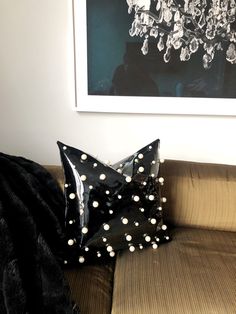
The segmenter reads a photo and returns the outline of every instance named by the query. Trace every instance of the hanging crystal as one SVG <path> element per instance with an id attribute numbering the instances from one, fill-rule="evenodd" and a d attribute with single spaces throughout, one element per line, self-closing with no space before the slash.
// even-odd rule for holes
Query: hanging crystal
<path id="1" fill-rule="evenodd" d="M 233 64 L 235 64 L 236 62 L 236 56 L 235 45 L 232 43 L 231 43 L 228 48 L 226 54 L 226 60 L 232 63 Z"/>
<path id="2" fill-rule="evenodd" d="M 148 53 L 148 36 L 146 35 L 145 39 L 142 46 L 141 50 L 144 56 L 145 55 Z"/>
<path id="3" fill-rule="evenodd" d="M 181 49 L 180 60 L 183 61 L 188 61 L 190 59 L 190 55 L 188 47 L 186 46 L 187 47 L 182 47 Z"/>
<path id="4" fill-rule="evenodd" d="M 158 23 L 161 24 L 163 21 L 164 13 L 163 15 L 163 10 L 164 9 L 160 10 L 158 19 Z"/>
<path id="5" fill-rule="evenodd" d="M 157 1 L 156 10 L 157 11 L 159 11 L 161 7 L 161 2 L 163 1 L 159 0 Z"/>
<path id="6" fill-rule="evenodd" d="M 159 41 L 157 45 L 158 50 L 161 51 L 164 49 L 164 45 L 163 36 L 160 36 Z"/>
<path id="7" fill-rule="evenodd" d="M 148 28 L 145 24 L 142 29 L 142 33 L 145 34 L 148 32 Z"/>
<path id="8" fill-rule="evenodd" d="M 138 36 L 142 30 L 142 28 L 141 24 L 137 23 L 136 24 L 135 36 Z"/>
<path id="9" fill-rule="evenodd" d="M 169 23 L 171 20 L 173 15 L 170 9 L 168 8 L 164 10 L 164 12 L 163 17 L 165 22 Z"/>
<path id="10" fill-rule="evenodd" d="M 236 32 L 232 32 L 232 30 L 229 35 L 229 39 L 231 43 L 232 42 L 236 43 Z"/>
<path id="11" fill-rule="evenodd" d="M 206 31 L 206 35 L 207 39 L 210 39 L 211 40 L 212 38 L 213 40 L 216 34 L 215 30 L 213 29 L 207 29 Z"/>
<path id="12" fill-rule="evenodd" d="M 180 17 L 180 13 L 178 9 L 175 13 L 174 18 L 175 23 L 176 22 L 179 21 Z"/>
<path id="13" fill-rule="evenodd" d="M 158 28 L 154 27 L 150 30 L 150 36 L 157 38 L 158 34 Z"/>
<path id="14" fill-rule="evenodd" d="M 163 57 L 164 60 L 167 64 L 170 60 L 171 56 L 171 48 L 169 48 L 171 47 L 167 48 L 165 53 Z"/>
<path id="15" fill-rule="evenodd" d="M 172 46 L 172 38 L 169 34 L 166 41 L 166 47 L 169 48 Z"/>
<path id="16" fill-rule="evenodd" d="M 189 48 L 191 52 L 191 53 L 195 53 L 198 49 L 199 45 L 198 41 L 195 37 L 190 41 Z"/>
<path id="17" fill-rule="evenodd" d="M 132 37 L 136 35 L 136 21 L 134 20 L 131 27 L 129 31 L 129 35 Z"/>
<path id="18" fill-rule="evenodd" d="M 210 55 L 206 53 L 205 55 L 204 53 L 203 60 L 203 66 L 205 69 L 209 69 L 211 66 L 212 59 Z"/>
<path id="19" fill-rule="evenodd" d="M 205 43 L 203 46 L 204 50 L 206 51 L 208 55 L 210 55 L 213 60 L 214 54 L 214 47 L 211 43 L 210 41 L 209 43 Z"/>
<path id="20" fill-rule="evenodd" d="M 188 9 L 188 13 L 194 17 L 195 19 L 195 11 L 194 2 L 190 2 L 189 5 Z"/>
<path id="21" fill-rule="evenodd" d="M 204 11 L 203 11 L 199 19 L 198 24 L 200 28 L 203 28 L 205 26 L 206 22 Z"/>
<path id="22" fill-rule="evenodd" d="M 174 49 L 177 50 L 182 46 L 182 41 L 179 39 L 178 39 L 174 41 L 172 45 L 173 45 Z"/>
<path id="23" fill-rule="evenodd" d="M 128 5 L 128 13 L 131 14 L 133 6 L 133 1 L 131 0 L 126 0 Z"/>
<path id="24" fill-rule="evenodd" d="M 180 26 L 178 33 L 178 35 L 180 38 L 184 36 L 184 29 L 181 27 Z"/>
<path id="25" fill-rule="evenodd" d="M 219 42 L 216 47 L 216 49 L 222 51 L 223 50 L 221 42 Z"/>
<path id="26" fill-rule="evenodd" d="M 187 14 L 188 11 L 189 5 L 189 0 L 185 0 L 184 3 L 184 10 Z"/>
<path id="27" fill-rule="evenodd" d="M 150 36 L 158 39 L 157 47 L 160 52 L 166 48 L 164 55 L 165 62 L 169 61 L 169 48 L 180 49 L 180 61 L 188 61 L 193 53 L 202 51 L 201 46 L 205 51 L 203 58 L 203 64 L 204 68 L 209 68 L 215 56 L 215 51 L 219 50 L 223 50 L 223 42 L 228 43 L 228 48 L 226 52 L 226 60 L 233 64 L 236 63 L 236 54 L 235 50 L 236 38 L 236 4 L 235 0 L 184 0 L 180 1 L 174 0 L 127 0 L 128 8 L 129 13 L 134 13 L 134 19 L 129 32 L 130 36 Z M 142 48 L 143 55 L 148 53 L 148 39 L 145 37 Z"/>

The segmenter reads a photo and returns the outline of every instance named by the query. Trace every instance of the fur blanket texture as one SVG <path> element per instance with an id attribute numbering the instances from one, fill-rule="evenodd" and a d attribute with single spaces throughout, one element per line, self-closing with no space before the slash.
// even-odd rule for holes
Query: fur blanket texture
<path id="1" fill-rule="evenodd" d="M 64 239 L 64 218 L 65 206 L 63 194 L 55 181 L 43 167 L 36 163 L 21 157 L 10 156 L 0 152 L 0 314 L 79 314 L 78 307 L 70 301 L 70 290 L 65 280 L 61 266 L 66 254 L 66 247 Z"/>

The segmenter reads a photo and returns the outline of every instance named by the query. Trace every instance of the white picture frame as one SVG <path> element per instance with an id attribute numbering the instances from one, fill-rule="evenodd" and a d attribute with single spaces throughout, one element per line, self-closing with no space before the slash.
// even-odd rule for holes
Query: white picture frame
<path id="1" fill-rule="evenodd" d="M 201 115 L 236 116 L 236 99 L 228 98 L 210 98 L 188 97 L 146 97 L 142 96 L 134 97 L 132 96 L 88 95 L 87 52 L 87 31 L 86 8 L 87 0 L 73 0 L 74 41 L 75 65 L 75 70 L 76 102 L 74 107 L 74 111 L 83 112 L 120 113 L 133 113 L 171 115 Z"/>

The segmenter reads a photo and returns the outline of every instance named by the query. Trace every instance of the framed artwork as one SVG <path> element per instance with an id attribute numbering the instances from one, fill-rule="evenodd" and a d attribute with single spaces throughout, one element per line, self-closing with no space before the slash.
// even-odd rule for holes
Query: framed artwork
<path id="1" fill-rule="evenodd" d="M 170 44 L 170 40 L 166 33 L 160 32 L 160 27 L 158 36 L 154 33 L 155 29 L 148 30 L 148 35 L 142 34 L 136 37 L 137 29 L 131 29 L 140 25 L 135 20 L 135 13 L 132 3 L 137 2 L 151 3 L 151 0 L 73 0 L 75 59 L 76 96 L 75 110 L 80 112 L 145 113 L 156 114 L 223 115 L 236 116 L 236 51 L 232 53 L 233 57 L 228 53 L 230 48 L 225 49 L 220 43 L 217 49 L 201 44 L 196 45 L 197 41 L 192 40 L 190 49 L 197 50 L 188 60 L 184 60 L 185 46 L 179 49 L 173 48 L 177 41 Z M 182 18 L 174 10 L 170 11 L 157 12 L 163 15 L 168 27 L 179 27 L 178 32 L 180 32 Z M 205 56 L 214 53 L 213 60 L 209 67 L 205 64 L 208 60 Z M 147 18 L 140 13 L 139 18 Z M 148 40 L 148 52 L 145 45 Z M 172 19 L 176 25 L 171 25 Z M 225 57 L 231 58 L 229 62 Z M 174 11 L 176 16 L 172 17 Z M 197 22 L 201 22 L 199 17 Z"/>

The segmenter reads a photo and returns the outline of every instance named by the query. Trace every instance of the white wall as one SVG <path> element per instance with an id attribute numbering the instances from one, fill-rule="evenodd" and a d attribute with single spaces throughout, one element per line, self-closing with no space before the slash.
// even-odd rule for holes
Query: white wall
<path id="1" fill-rule="evenodd" d="M 200 117 L 144 115 L 132 114 L 114 114 L 78 113 L 73 111 L 74 97 L 73 33 L 72 28 L 72 9 L 71 0 L 0 0 L 0 151 L 16 155 L 21 155 L 44 164 L 60 164 L 59 156 L 56 144 L 57 139 L 85 150 L 104 159 L 115 161 L 123 157 L 157 138 L 161 138 L 161 155 L 165 158 L 222 163 L 236 164 L 236 147 L 235 143 L 236 121 L 235 117 Z"/>

